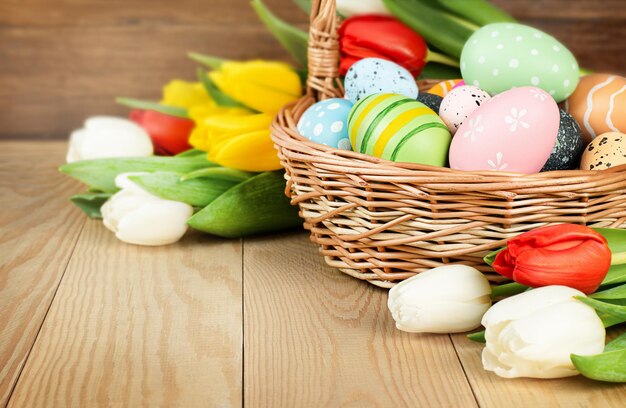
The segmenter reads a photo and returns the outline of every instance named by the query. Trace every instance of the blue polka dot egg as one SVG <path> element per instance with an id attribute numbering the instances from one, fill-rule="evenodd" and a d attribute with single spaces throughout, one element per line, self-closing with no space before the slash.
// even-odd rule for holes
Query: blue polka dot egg
<path id="1" fill-rule="evenodd" d="M 353 103 L 345 99 L 335 98 L 315 103 L 304 112 L 299 121 L 297 127 L 298 132 L 305 137 L 314 142 L 336 148 L 346 150 L 352 150 L 348 132 L 347 119 Z"/>

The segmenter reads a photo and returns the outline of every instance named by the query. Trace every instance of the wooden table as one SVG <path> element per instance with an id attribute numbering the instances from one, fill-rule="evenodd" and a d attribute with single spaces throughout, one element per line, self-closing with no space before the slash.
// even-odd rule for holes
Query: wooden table
<path id="1" fill-rule="evenodd" d="M 418 335 L 397 331 L 386 306 L 386 291 L 356 280 L 326 266 L 305 232 L 297 231 L 240 240 L 226 240 L 190 233 L 177 245 L 153 248 L 128 245 L 119 241 L 97 221 L 89 220 L 66 200 L 82 186 L 55 171 L 63 161 L 66 145 L 62 142 L 0 142 L 0 406 L 21 407 L 160 407 L 235 407 L 244 404 L 253 407 L 440 407 L 508 407 L 571 406 L 623 407 L 626 400 L 626 385 L 599 383 L 580 377 L 556 380 L 502 379 L 481 369 L 481 345 L 467 340 L 464 335 Z"/>

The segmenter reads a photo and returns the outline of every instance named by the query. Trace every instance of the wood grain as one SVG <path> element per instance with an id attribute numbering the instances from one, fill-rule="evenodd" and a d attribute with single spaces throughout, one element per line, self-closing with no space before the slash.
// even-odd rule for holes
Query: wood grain
<path id="1" fill-rule="evenodd" d="M 10 402 L 10 407 L 88 407 L 92 406 L 145 407 L 220 407 L 241 405 L 242 329 L 241 248 L 240 241 L 217 240 L 196 234 L 189 234 L 178 244 L 166 247 L 139 247 L 121 243 L 97 221 L 89 221 L 85 228 L 37 341 Z"/>
<path id="2" fill-rule="evenodd" d="M 386 305 L 387 292 L 353 279 L 324 265 L 314 245 L 306 240 L 306 234 L 299 232 L 263 238 L 246 239 L 244 247 L 244 405 L 255 407 L 300 407 L 377 406 L 381 407 L 422 406 L 476 406 L 475 402 L 448 336 L 424 335 L 411 335 L 396 330 Z"/>
<path id="3" fill-rule="evenodd" d="M 64 138 L 88 116 L 98 114 L 127 115 L 127 110 L 114 104 L 114 96 L 124 95 L 157 100 L 162 85 L 172 78 L 194 79 L 195 64 L 184 57 L 191 50 L 236 59 L 263 58 L 289 60 L 288 56 L 260 23 L 246 0 L 179 0 L 175 4 L 166 0 L 2 0 L 0 4 L 0 121 L 0 138 Z M 594 70 L 626 74 L 624 59 L 626 52 L 626 8 L 621 0 L 605 0 L 601 4 L 584 0 L 493 0 L 513 15 L 550 33 L 565 43 L 579 59 L 581 66 Z M 266 0 L 267 5 L 284 19 L 304 28 L 308 17 L 289 0 Z"/>
<path id="4" fill-rule="evenodd" d="M 55 168 L 63 161 L 65 142 L 28 144 L 13 142 L 2 142 L 0 146 L 0 373 L 0 407 L 5 405 L 31 349 L 75 246 L 85 219 L 68 203 L 67 198 L 79 190 L 78 184 L 59 173 Z"/>
<path id="5" fill-rule="evenodd" d="M 558 379 L 547 380 L 535 379 L 509 379 L 501 378 L 490 372 L 485 371 L 482 367 L 481 356 L 483 345 L 469 340 L 463 335 L 453 335 L 452 339 L 474 393 L 481 407 L 509 407 L 513 408 L 540 407 L 603 407 L 620 408 L 624 406 L 624 395 L 626 395 L 626 384 L 617 384 L 593 381 L 580 376 Z"/>

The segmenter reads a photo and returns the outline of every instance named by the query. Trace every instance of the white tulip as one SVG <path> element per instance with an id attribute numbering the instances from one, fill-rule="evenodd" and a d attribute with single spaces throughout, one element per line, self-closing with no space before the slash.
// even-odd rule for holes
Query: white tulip
<path id="1" fill-rule="evenodd" d="M 76 130 L 70 135 L 69 148 L 66 159 L 68 163 L 83 160 L 118 157 L 141 157 L 153 155 L 153 146 L 149 135 L 142 127 L 127 119 L 103 116 L 87 118 L 83 128 Z"/>
<path id="2" fill-rule="evenodd" d="M 486 346 L 482 355 L 483 367 L 499 376 L 509 378 L 522 377 L 545 378 L 557 378 L 578 375 L 570 359 L 570 354 L 589 355 L 602 353 L 605 342 L 605 329 L 595 310 L 572 297 L 584 295 L 581 291 L 563 286 L 547 286 L 528 291 L 501 301 L 495 305 L 484 315 L 482 323 L 485 327 Z"/>
<path id="3" fill-rule="evenodd" d="M 101 211 L 104 225 L 116 234 L 117 238 L 127 243 L 150 246 L 165 245 L 178 241 L 187 231 L 187 220 L 193 213 L 193 208 L 187 204 L 181 202 L 166 200 L 151 194 L 127 178 L 129 175 L 138 173 L 120 174 L 116 179 L 116 185 L 122 189 L 115 194 L 102 206 Z"/>
<path id="4" fill-rule="evenodd" d="M 411 332 L 448 333 L 464 332 L 478 327 L 483 315 L 491 305 L 491 288 L 488 281 L 482 273 L 471 267 L 464 265 L 449 265 L 436 268 L 423 272 L 396 285 L 389 291 L 388 306 L 399 330 Z"/>
<path id="5" fill-rule="evenodd" d="M 336 3 L 337 10 L 342 16 L 349 17 L 355 15 L 375 14 L 384 15 L 391 15 L 391 14 L 384 4 L 382 0 L 337 0 Z"/>

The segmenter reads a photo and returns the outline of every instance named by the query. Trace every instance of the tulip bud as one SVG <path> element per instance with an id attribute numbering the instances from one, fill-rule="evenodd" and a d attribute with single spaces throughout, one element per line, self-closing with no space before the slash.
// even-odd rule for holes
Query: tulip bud
<path id="1" fill-rule="evenodd" d="M 195 125 L 192 120 L 169 115 L 160 112 L 149 110 L 144 111 L 140 110 L 133 110 L 130 114 L 130 118 L 144 128 L 151 138 L 154 148 L 156 154 L 167 156 L 175 155 L 190 149 L 191 147 L 188 141 L 191 133 Z"/>
<path id="2" fill-rule="evenodd" d="M 409 332 L 449 333 L 464 332 L 478 327 L 483 315 L 491 305 L 491 288 L 488 281 L 482 273 L 471 267 L 464 265 L 447 265 L 423 272 L 396 285 L 389 292 L 388 305 L 398 329 Z"/>
<path id="3" fill-rule="evenodd" d="M 83 160 L 118 157 L 141 157 L 153 155 L 153 147 L 149 136 L 145 130 L 130 120 L 114 117 L 100 116 L 88 118 L 85 122 L 84 128 L 76 130 L 70 135 L 69 148 L 66 159 L 68 163 Z"/>
<path id="4" fill-rule="evenodd" d="M 520 235 L 508 241 L 506 249 L 498 254 L 492 266 L 498 273 L 526 286 L 536 287 L 554 285 L 564 285 L 580 290 L 587 294 L 593 293 L 599 286 L 605 277 L 611 265 L 611 253 L 606 240 L 601 234 L 585 226 L 570 224 L 560 224 L 551 226 L 541 227 Z"/>
<path id="5" fill-rule="evenodd" d="M 101 211 L 104 225 L 116 234 L 116 237 L 122 241 L 133 244 L 151 246 L 166 245 L 178 241 L 185 233 L 187 229 L 187 220 L 193 213 L 193 208 L 185 203 L 162 199 L 149 193 L 127 178 L 130 175 L 143 173 L 126 173 L 119 175 L 116 179 L 116 185 L 122 189 L 115 194 L 102 206 Z"/>
<path id="6" fill-rule="evenodd" d="M 573 296 L 584 296 L 580 291 L 564 286 L 549 286 L 529 291 L 500 301 L 487 311 L 482 320 L 485 329 L 486 346 L 483 351 L 482 360 L 485 369 L 505 378 L 527 377 L 540 378 L 557 378 L 578 375 L 570 358 L 570 354 L 589 355 L 601 353 L 604 347 L 605 337 L 604 326 L 594 309 L 576 300 Z"/>
<path id="7" fill-rule="evenodd" d="M 384 4 L 383 0 L 337 0 L 336 4 L 338 12 L 345 17 L 349 17 L 354 15 L 375 14 L 380 14 L 389 15 L 391 14 Z"/>

